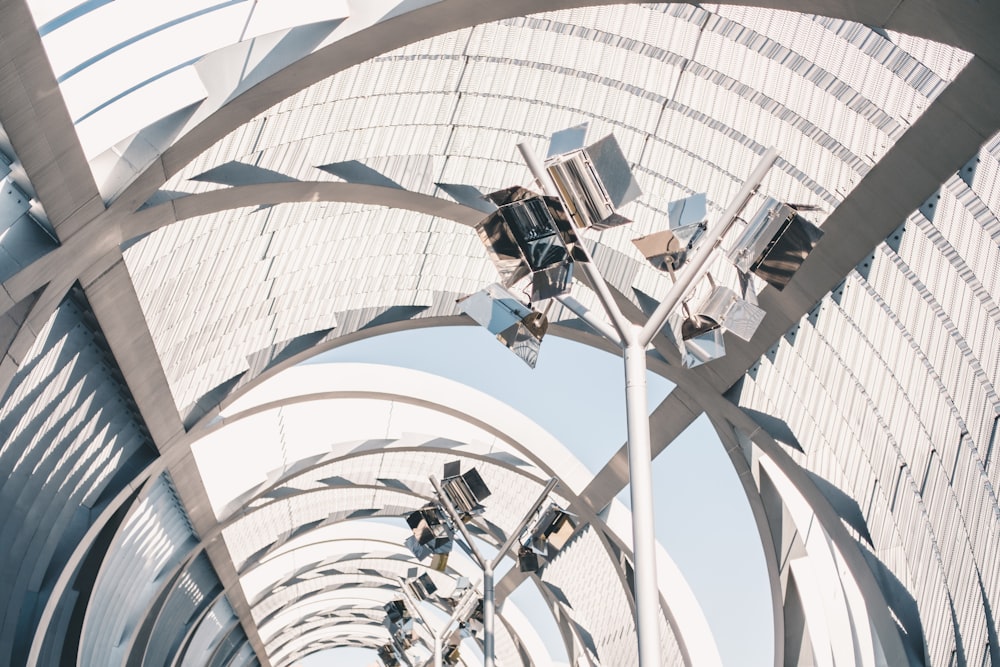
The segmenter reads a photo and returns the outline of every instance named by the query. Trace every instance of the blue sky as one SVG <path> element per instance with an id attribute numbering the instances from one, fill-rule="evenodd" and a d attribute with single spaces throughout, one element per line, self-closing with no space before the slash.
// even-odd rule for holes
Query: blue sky
<path id="1" fill-rule="evenodd" d="M 753 667 L 773 664 L 773 634 L 766 572 L 760 543 L 747 502 L 733 468 L 707 419 L 702 416 L 655 460 L 653 466 L 657 536 L 687 578 L 716 637 L 723 664 L 729 667 Z M 480 327 L 446 327 L 400 332 L 353 343 L 316 357 L 315 362 L 362 362 L 390 364 L 435 373 L 489 393 L 530 417 L 566 444 L 592 470 L 598 470 L 626 439 L 622 360 L 617 356 L 550 335 L 544 340 L 536 369 L 529 368 Z M 363 667 L 375 662 L 374 652 L 354 649 L 340 649 L 317 654 L 302 662 L 307 667 Z M 651 373 L 649 380 L 650 409 L 670 392 L 671 383 Z M 620 499 L 627 503 L 627 489 Z"/>

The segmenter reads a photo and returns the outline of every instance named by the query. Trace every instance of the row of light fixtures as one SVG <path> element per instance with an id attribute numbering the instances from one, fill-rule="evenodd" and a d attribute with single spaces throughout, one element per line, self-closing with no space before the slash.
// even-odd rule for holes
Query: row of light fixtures
<path id="1" fill-rule="evenodd" d="M 498 272 L 500 281 L 458 301 L 461 309 L 530 366 L 535 367 L 540 344 L 549 324 L 545 314 L 530 305 L 569 294 L 574 263 L 590 260 L 576 232 L 590 228 L 602 230 L 631 222 L 617 211 L 642 193 L 613 134 L 584 147 L 587 124 L 553 134 L 544 167 L 560 196 L 540 195 L 518 185 L 484 196 L 496 206 L 475 228 Z M 818 228 L 799 214 L 802 208 L 768 199 L 748 224 L 728 255 L 740 276 L 740 294 L 725 286 L 716 284 L 709 273 L 711 290 L 696 304 L 687 303 L 667 321 L 685 367 L 693 367 L 725 355 L 723 330 L 749 341 L 766 314 L 758 306 L 750 275 L 754 274 L 781 291 L 823 234 Z M 705 194 L 698 194 L 668 204 L 669 228 L 632 241 L 654 267 L 671 275 L 683 268 L 706 235 L 708 220 Z M 515 294 L 518 290 L 529 297 L 526 304 Z"/>
<path id="2" fill-rule="evenodd" d="M 419 561 L 430 558 L 429 568 L 440 572 L 444 571 L 455 540 L 455 530 L 449 515 L 440 502 L 434 501 L 407 515 L 406 520 L 413 534 L 406 539 L 406 545 Z M 520 546 L 517 556 L 519 569 L 523 572 L 535 572 L 540 568 L 541 562 L 550 560 L 566 545 L 577 526 L 575 517 L 551 502 L 535 522 Z M 465 524 L 486 510 L 482 502 L 492 494 L 476 467 L 461 473 L 460 461 L 445 463 L 440 489 Z M 392 640 L 378 649 L 379 659 L 388 667 L 398 665 L 413 641 L 413 621 L 404 599 L 396 599 L 383 606 L 387 616 L 383 622 Z M 443 657 L 445 664 L 457 664 L 459 657 L 458 648 L 463 637 L 477 634 L 483 630 L 484 599 L 480 597 L 444 645 Z M 427 600 L 437 595 L 438 587 L 428 572 L 420 573 L 412 567 L 402 584 L 415 601 Z M 459 577 L 452 593 L 445 601 L 455 610 L 471 585 L 466 577 Z"/>

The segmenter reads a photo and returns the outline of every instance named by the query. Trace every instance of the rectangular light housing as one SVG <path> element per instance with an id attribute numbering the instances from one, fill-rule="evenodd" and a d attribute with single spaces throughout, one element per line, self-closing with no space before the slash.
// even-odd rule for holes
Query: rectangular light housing
<path id="1" fill-rule="evenodd" d="M 605 230 L 631 221 L 617 213 L 617 209 L 639 197 L 642 193 L 614 136 L 608 135 L 590 146 L 550 157 L 545 163 L 546 169 L 567 208 L 573 224 L 580 228 L 594 227 Z"/>
<path id="2" fill-rule="evenodd" d="M 547 329 L 547 320 L 543 314 L 533 310 L 523 304 L 505 288 L 498 284 L 494 284 L 478 292 L 459 300 L 459 309 L 496 336 L 498 340 L 511 350 L 531 367 L 535 366 L 541 341 Z"/>
<path id="3" fill-rule="evenodd" d="M 798 214 L 792 206 L 769 198 L 750 222 L 730 252 L 730 258 L 739 270 L 745 273 L 753 272 L 780 291 L 786 286 L 822 236 L 821 230 Z"/>

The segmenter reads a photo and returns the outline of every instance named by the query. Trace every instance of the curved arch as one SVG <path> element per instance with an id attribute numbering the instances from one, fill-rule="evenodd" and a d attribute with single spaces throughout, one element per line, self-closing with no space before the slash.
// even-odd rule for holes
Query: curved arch
<path id="1" fill-rule="evenodd" d="M 813 466 L 788 455 L 754 417 L 755 413 L 733 403 L 732 394 L 724 395 L 754 361 L 778 341 L 789 325 L 795 323 L 815 299 L 847 271 L 858 253 L 869 251 L 871 244 L 879 242 L 889 220 L 896 220 L 906 201 L 929 183 L 936 185 L 954 157 L 953 153 L 967 150 L 974 140 L 978 145 L 996 129 L 995 113 L 1000 46 L 995 41 L 995 28 L 1000 18 L 996 6 L 965 7 L 960 0 L 945 0 L 930 8 L 915 2 L 893 2 L 885 0 L 862 7 L 843 7 L 842 3 L 824 2 L 819 5 L 783 0 L 771 0 L 772 4 L 783 8 L 851 15 L 865 24 L 924 35 L 963 46 L 976 53 L 976 57 L 957 81 L 928 112 L 929 122 L 923 117 L 903 138 L 900 150 L 893 149 L 885 160 L 875 160 L 876 166 L 865 180 L 866 185 L 860 195 L 850 197 L 829 219 L 831 228 L 828 240 L 817 252 L 803 276 L 809 275 L 803 283 L 794 285 L 779 298 L 772 292 L 763 295 L 762 304 L 770 311 L 773 305 L 777 318 L 768 317 L 766 342 L 761 339 L 751 345 L 735 344 L 730 358 L 712 367 L 692 372 L 667 370 L 683 388 L 676 396 L 687 400 L 698 410 L 703 408 L 723 431 L 726 423 L 736 424 L 742 433 L 731 437 L 738 439 L 747 434 L 751 440 L 761 440 L 757 447 L 766 454 L 794 488 L 789 493 L 801 494 L 814 509 L 817 520 L 846 561 L 845 567 L 859 584 L 865 604 L 871 608 L 871 620 L 886 646 L 893 661 L 906 659 L 899 653 L 891 615 L 884 611 L 886 590 L 879 590 L 878 563 L 866 562 L 867 554 L 852 541 L 852 537 L 839 522 L 839 515 L 809 474 L 830 472 L 827 482 L 838 483 L 838 468 L 847 469 L 848 461 L 835 454 L 836 461 L 829 467 Z M 29 296 L 45 285 L 45 291 L 32 319 L 35 323 L 51 304 L 57 302 L 77 278 L 87 287 L 92 287 L 108 263 L 121 260 L 117 248 L 124 229 L 142 230 L 155 227 L 186 207 L 230 206 L 245 196 L 252 198 L 286 197 L 298 201 L 322 191 L 329 194 L 316 195 L 364 200 L 377 199 L 380 204 L 396 196 L 408 205 L 429 208 L 439 206 L 438 202 L 427 200 L 417 201 L 413 195 L 359 189 L 341 184 L 320 185 L 312 184 L 274 187 L 267 183 L 258 189 L 178 199 L 162 208 L 150 207 L 149 212 L 133 210 L 143 201 L 141 193 L 155 190 L 173 173 L 178 173 L 202 150 L 225 136 L 228 131 L 293 92 L 304 89 L 310 80 L 318 80 L 332 71 L 341 70 L 356 59 L 360 62 L 374 53 L 428 35 L 438 34 L 455 26 L 475 24 L 489 16 L 502 17 L 514 12 L 560 7 L 575 7 L 585 4 L 576 0 L 552 0 L 540 6 L 521 0 L 501 6 L 492 6 L 484 1 L 443 0 L 437 3 L 370 3 L 364 6 L 373 13 L 366 16 L 356 16 L 354 22 L 335 34 L 314 53 L 292 63 L 284 70 L 240 90 L 241 94 L 213 109 L 208 103 L 192 118 L 189 132 L 157 158 L 155 164 L 144 172 L 114 204 L 111 211 L 94 216 L 94 202 L 67 198 L 52 208 L 72 211 L 76 219 L 70 225 L 78 234 L 71 234 L 65 226 L 59 227 L 59 236 L 66 243 L 51 256 L 31 264 L 3 284 L 9 295 Z M 939 450 L 954 453 L 955 461 L 949 478 L 948 467 L 941 458 L 930 461 L 931 485 L 943 485 L 943 493 L 928 493 L 927 506 L 946 517 L 928 525 L 940 527 L 957 512 L 957 522 L 969 524 L 966 535 L 972 536 L 972 511 L 980 507 L 997 506 L 989 480 L 996 477 L 995 472 L 975 470 L 976 461 L 963 459 L 971 451 L 980 464 L 989 464 L 989 454 L 978 456 L 988 441 L 992 447 L 996 429 L 991 436 L 988 427 L 969 423 L 981 403 L 989 407 L 989 403 L 973 392 L 972 398 L 961 395 L 967 406 L 957 414 L 963 430 L 962 441 L 957 449 L 949 444 Z M 19 367 L 19 357 L 32 340 L 34 326 L 30 324 L 18 328 L 12 349 L 4 361 L 4 371 Z M 977 567 L 987 567 L 994 562 L 989 554 L 983 555 L 981 548 L 987 538 L 966 539 L 956 548 L 964 559 L 971 556 Z M 892 187 L 892 181 L 883 175 L 890 171 L 906 172 L 901 167 L 910 160 L 921 165 L 913 170 L 915 185 L 906 193 Z M 181 443 L 163 454 L 171 470 L 185 470 L 183 459 L 189 452 L 186 444 L 192 438 L 188 435 L 179 435 L 171 444 Z M 977 623 L 979 609 L 974 605 L 952 612 L 951 619 L 935 618 L 934 622 L 945 628 L 949 620 Z M 52 160 L 64 155 L 64 142 L 47 125 L 36 145 L 54 146 Z M 923 429 L 920 444 L 938 445 L 935 439 L 951 439 L 954 433 L 945 428 L 936 429 L 924 428 L 928 422 L 921 421 L 918 427 Z M 959 140 L 952 142 L 952 136 L 925 141 L 935 127 L 954 127 Z M 370 320 L 350 324 L 348 335 L 366 336 L 384 330 L 374 326 L 371 331 L 356 332 Z M 845 220 L 854 216 L 860 219 L 869 214 L 876 221 L 869 230 L 866 225 L 845 224 Z M 985 613 L 989 618 L 989 600 L 997 595 L 996 589 L 983 591 Z M 411 326 L 410 322 L 398 324 L 395 314 L 378 322 L 390 322 L 385 328 Z M 953 383 L 941 383 L 938 391 L 955 391 L 957 403 L 962 389 L 956 390 Z M 934 164 L 924 165 L 919 159 L 922 151 L 932 152 Z M 957 568 L 947 570 L 945 578 L 961 579 L 965 573 Z M 466 215 L 461 209 L 448 203 L 448 216 Z M 875 205 L 884 192 L 893 203 L 884 207 Z M 874 467 L 864 475 L 878 482 L 882 475 Z M 973 367 L 981 352 L 978 348 L 967 356 Z M 669 349 L 662 341 L 658 341 L 658 353 L 667 357 Z M 854 234 L 864 237 L 860 241 L 844 242 L 844 237 Z M 984 80 L 989 83 L 980 95 L 975 82 Z M 246 387 L 256 387 L 258 378 L 247 376 Z M 904 366 L 893 367 L 886 363 L 887 372 L 905 371 Z M 883 407 L 868 405 L 861 409 L 878 413 Z M 894 438 L 903 426 L 885 429 Z M 908 520 L 906 516 L 890 516 L 888 522 Z M 906 391 L 902 383 L 892 386 L 892 392 Z M 56 586 L 67 587 L 65 576 L 60 576 Z M 224 401 L 216 412 L 221 415 L 229 405 Z M 905 461 L 921 462 L 922 453 Z M 630 285 L 623 281 L 620 285 L 626 295 Z M 788 386 L 777 389 L 779 397 L 788 391 Z M 129 287 L 125 279 L 112 287 Z M 243 395 L 240 390 L 232 396 L 235 402 Z M 446 17 L 451 22 L 444 26 L 438 19 Z M 941 308 L 940 312 L 949 317 L 958 317 Z M 913 503 L 918 509 L 923 506 L 918 497 Z M 936 153 L 948 143 L 943 157 Z M 995 646 L 995 632 L 987 638 Z M 379 13 L 379 8 L 390 8 L 392 12 Z M 930 371 L 948 371 L 947 365 Z M 896 301 L 890 308 L 905 308 Z M 955 306 L 956 312 L 966 307 L 960 303 Z M 974 439 L 966 432 L 965 428 L 974 431 Z M 780 408 L 794 412 L 796 406 Z M 978 641 L 982 632 L 972 632 Z M 332 340 L 324 340 L 321 345 L 333 344 Z M 57 221 L 65 222 L 66 216 L 62 214 Z M 955 595 L 955 607 L 962 605 Z M 918 495 L 911 492 L 907 498 L 914 498 Z M 158 354 L 155 363 L 163 363 Z M 906 479 L 916 479 L 916 472 Z M 201 422 L 202 427 L 207 426 L 207 419 Z M 386 154 L 396 155 L 392 148 Z M 763 533 L 764 524 L 758 521 Z M 44 275 L 49 268 L 52 275 Z M 127 279 L 127 271 L 120 274 Z M 952 143 L 960 147 L 951 149 Z M 36 50 L 31 57 L 39 56 Z M 945 530 L 941 535 L 950 536 Z"/>
<path id="2" fill-rule="evenodd" d="M 473 226 L 482 219 L 483 213 L 475 209 L 444 199 L 396 187 L 344 182 L 318 181 L 272 182 L 229 187 L 197 194 L 190 194 L 145 208 L 123 221 L 121 238 L 123 242 L 155 231 L 171 223 L 235 208 L 250 206 L 267 206 L 285 203 L 301 203 L 322 201 L 367 204 L 408 210 L 454 221 L 466 226 Z"/>
<path id="3" fill-rule="evenodd" d="M 338 365 L 340 371 L 333 376 L 320 366 L 297 367 L 286 371 L 284 380 L 272 383 L 263 382 L 246 392 L 224 409 L 217 420 L 202 433 L 203 437 L 240 421 L 294 402 L 334 397 L 345 398 L 356 395 L 385 400 L 411 402 L 458 417 L 465 421 L 476 424 L 506 441 L 523 455 L 551 475 L 558 467 L 565 482 L 568 469 L 565 463 L 558 464 L 546 463 L 544 452 L 562 451 L 562 446 L 529 422 L 495 400 L 465 389 L 459 394 L 453 394 L 454 383 L 415 372 L 396 369 L 380 369 L 364 365 Z M 257 497 L 324 464 L 324 460 L 313 460 L 304 468 L 294 468 L 289 475 L 272 476 L 267 484 L 254 490 L 252 496 Z M 569 497 L 582 518 L 596 527 L 601 535 L 608 529 L 592 508 L 580 504 L 580 498 L 569 492 Z M 684 636 L 684 624 L 698 623 L 695 613 L 688 609 L 685 613 L 668 612 L 671 622 L 679 625 L 678 637 Z M 570 481 L 566 489 L 581 488 L 585 485 L 585 474 L 576 482 Z M 440 452 L 450 455 L 458 453 L 445 446 Z M 627 588 L 623 573 L 619 573 L 619 585 Z M 353 387 L 350 392 L 341 392 L 339 387 Z M 495 461 L 491 464 L 507 467 L 512 465 Z M 385 451 L 380 447 L 369 454 Z M 566 462 L 565 453 L 557 457 Z M 664 601 L 669 608 L 669 593 Z M 626 544 L 625 540 L 618 538 L 618 544 Z M 204 535 L 204 539 L 213 539 L 212 535 Z M 464 452 L 460 456 L 469 456 L 471 452 Z M 239 504 L 249 502 L 244 497 Z M 518 443 L 532 443 L 528 447 Z"/>
<path id="4" fill-rule="evenodd" d="M 52 587 L 51 593 L 39 617 L 37 628 L 30 647 L 27 660 L 28 664 L 37 664 L 49 627 L 52 623 L 64 594 L 79 574 L 78 570 L 90 551 L 97 546 L 97 540 L 101 532 L 105 530 L 115 515 L 128 504 L 129 508 L 119 524 L 124 525 L 139 503 L 142 495 L 147 492 L 148 487 L 147 483 L 158 467 L 158 462 L 154 462 L 136 476 L 134 480 L 123 488 L 104 506 L 87 531 L 78 542 Z"/>
<path id="5" fill-rule="evenodd" d="M 513 0 L 501 5 L 485 1 L 459 0 L 442 0 L 406 11 L 394 11 L 382 17 L 365 17 L 370 23 L 359 31 L 340 37 L 334 32 L 335 40 L 265 79 L 206 117 L 196 117 L 193 127 L 161 155 L 154 166 L 148 169 L 126 188 L 111 207 L 137 208 L 161 185 L 164 176 L 169 177 L 190 161 L 203 149 L 221 139 L 227 133 L 279 101 L 335 72 L 415 41 L 478 24 L 553 9 L 593 4 L 577 0 L 541 4 L 527 0 Z M 798 12 L 817 13 L 892 29 L 964 48 L 994 63 L 1000 63 L 997 47 L 981 23 L 969 18 L 973 11 L 950 13 L 946 7 L 938 10 L 939 21 L 919 19 L 888 0 L 847 7 L 839 3 L 825 3 L 821 9 L 812 3 L 779 0 L 746 4 Z M 349 20 L 341 29 L 344 33 L 356 29 Z"/>

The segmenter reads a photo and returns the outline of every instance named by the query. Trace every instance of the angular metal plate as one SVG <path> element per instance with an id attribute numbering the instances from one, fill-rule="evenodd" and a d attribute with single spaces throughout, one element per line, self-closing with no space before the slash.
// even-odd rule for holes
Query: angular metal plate
<path id="1" fill-rule="evenodd" d="M 614 136 L 610 134 L 585 149 L 614 207 L 618 208 L 636 199 L 642 195 L 642 191 L 634 177 L 631 168 Z"/>
<path id="2" fill-rule="evenodd" d="M 707 221 L 707 199 L 705 193 L 700 193 L 668 203 L 668 216 L 670 229 Z"/>
<path id="3" fill-rule="evenodd" d="M 587 130 L 590 123 L 584 123 L 556 132 L 552 134 L 546 158 L 580 149 L 584 146 Z"/>
<path id="4" fill-rule="evenodd" d="M 765 254 L 751 267 L 755 274 L 780 291 L 786 286 L 823 235 L 822 231 L 799 215 L 794 215 L 777 239 L 765 250 Z"/>
<path id="5" fill-rule="evenodd" d="M 725 318 L 724 327 L 743 340 L 749 342 L 766 315 L 766 311 L 743 299 L 736 299 L 732 304 Z"/>

